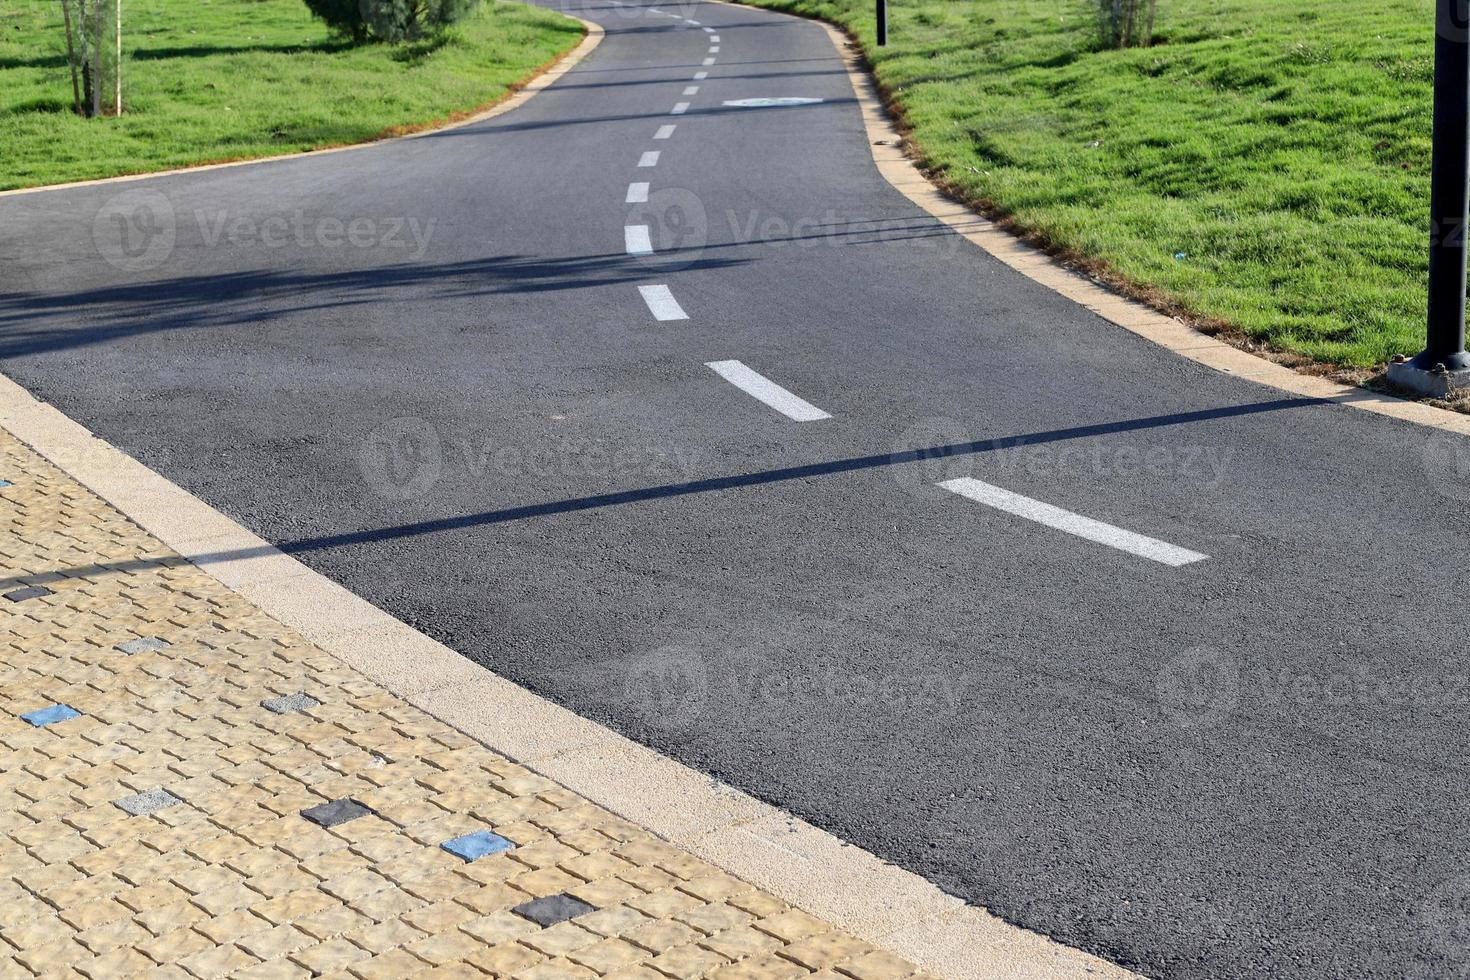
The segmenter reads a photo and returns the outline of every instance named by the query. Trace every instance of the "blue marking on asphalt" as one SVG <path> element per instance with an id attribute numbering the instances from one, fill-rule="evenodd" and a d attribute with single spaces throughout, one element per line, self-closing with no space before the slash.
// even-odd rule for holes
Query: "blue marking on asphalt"
<path id="1" fill-rule="evenodd" d="M 481 830 L 446 841 L 439 846 L 445 850 L 468 861 L 472 861 L 487 855 L 499 853 L 513 849 L 516 845 L 512 842 L 488 830 Z"/>
<path id="2" fill-rule="evenodd" d="M 42 727 L 79 717 L 83 714 L 66 704 L 54 704 L 47 707 L 35 710 L 19 716 L 34 727 Z"/>

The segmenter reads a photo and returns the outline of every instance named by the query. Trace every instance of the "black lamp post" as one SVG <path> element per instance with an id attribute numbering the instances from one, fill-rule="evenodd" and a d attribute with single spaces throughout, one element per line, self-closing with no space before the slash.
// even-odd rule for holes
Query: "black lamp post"
<path id="1" fill-rule="evenodd" d="M 887 46 L 887 0 L 876 0 L 876 37 L 878 46 Z"/>
<path id="2" fill-rule="evenodd" d="M 1423 393 L 1441 396 L 1452 389 L 1470 387 L 1470 355 L 1466 351 L 1467 227 L 1470 223 L 1470 0 L 1438 0 L 1436 30 L 1428 315 L 1426 348 L 1414 358 L 1389 365 L 1389 380 Z"/>

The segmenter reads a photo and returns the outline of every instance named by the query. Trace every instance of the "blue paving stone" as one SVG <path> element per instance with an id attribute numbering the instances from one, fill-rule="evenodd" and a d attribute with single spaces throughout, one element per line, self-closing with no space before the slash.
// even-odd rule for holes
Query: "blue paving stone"
<path id="1" fill-rule="evenodd" d="M 374 815 L 375 811 L 355 800 L 348 798 L 342 798 L 299 811 L 302 817 L 324 828 L 330 828 L 367 815 Z"/>
<path id="2" fill-rule="evenodd" d="M 261 706 L 275 713 L 282 714 L 314 708 L 322 704 L 319 700 L 304 693 L 297 693 L 289 695 L 267 699 L 260 702 Z"/>
<path id="3" fill-rule="evenodd" d="M 139 793 L 114 801 L 114 805 L 134 816 L 148 815 L 184 802 L 168 791 L 160 788 Z"/>
<path id="4" fill-rule="evenodd" d="M 16 590 L 3 594 L 4 598 L 13 602 L 17 602 L 52 594 L 52 590 L 42 586 L 34 586 Z"/>
<path id="5" fill-rule="evenodd" d="M 54 704 L 47 707 L 35 710 L 21 715 L 21 718 L 37 728 L 69 720 L 73 718 L 80 717 L 82 713 L 65 704 Z"/>
<path id="6" fill-rule="evenodd" d="M 562 894 L 538 898 L 515 907 L 510 911 L 545 928 L 595 910 L 593 906 L 562 892 Z"/>
<path id="7" fill-rule="evenodd" d="M 0 488 L 8 487 L 13 485 L 12 481 L 0 479 Z"/>
<path id="8" fill-rule="evenodd" d="M 162 649 L 171 645 L 166 641 L 157 637 L 139 637 L 117 645 L 114 648 L 128 655 Z"/>
<path id="9" fill-rule="evenodd" d="M 514 843 L 488 830 L 481 830 L 446 841 L 439 846 L 445 850 L 467 861 L 473 861 L 481 857 L 506 851 L 516 847 Z"/>

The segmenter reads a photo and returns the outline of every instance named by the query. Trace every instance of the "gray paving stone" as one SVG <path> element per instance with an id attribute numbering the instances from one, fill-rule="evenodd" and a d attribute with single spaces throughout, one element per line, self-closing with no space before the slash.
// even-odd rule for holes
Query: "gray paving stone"
<path id="1" fill-rule="evenodd" d="M 299 811 L 304 818 L 325 828 L 333 827 L 364 816 L 376 814 L 372 809 L 350 798 L 345 798 L 325 803 Z"/>
<path id="2" fill-rule="evenodd" d="M 115 649 L 129 655 L 162 649 L 170 645 L 166 640 L 152 636 L 133 639 L 116 645 Z"/>
<path id="3" fill-rule="evenodd" d="M 33 586 L 12 591 L 4 594 L 4 598 L 13 602 L 17 602 L 52 594 L 52 590 L 42 586 Z"/>
<path id="4" fill-rule="evenodd" d="M 115 805 L 132 815 L 138 816 L 151 814 L 184 802 L 168 791 L 160 788 L 139 793 L 114 801 Z"/>
<path id="5" fill-rule="evenodd" d="M 310 709 L 319 706 L 321 702 L 312 696 L 299 692 L 293 694 L 267 699 L 260 702 L 261 706 L 275 713 L 282 714 Z"/>
<path id="6" fill-rule="evenodd" d="M 545 927 L 576 917 L 595 910 L 594 906 L 563 893 L 557 895 L 541 897 L 514 907 L 511 911 L 520 916 Z"/>

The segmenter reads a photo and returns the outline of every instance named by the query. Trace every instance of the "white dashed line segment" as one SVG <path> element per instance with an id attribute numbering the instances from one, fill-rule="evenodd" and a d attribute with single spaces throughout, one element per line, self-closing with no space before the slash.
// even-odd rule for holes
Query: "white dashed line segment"
<path id="1" fill-rule="evenodd" d="M 659 321 L 687 320 L 688 316 L 674 298 L 668 286 L 660 284 L 638 286 L 641 295 L 654 317 Z"/>
<path id="2" fill-rule="evenodd" d="M 685 102 L 677 102 L 671 111 L 671 114 L 679 115 L 686 113 L 691 103 Z"/>
<path id="3" fill-rule="evenodd" d="M 625 201 L 625 203 L 631 204 L 640 203 L 647 203 L 648 199 L 650 184 L 647 182 L 634 182 L 629 185 Z"/>
<path id="4" fill-rule="evenodd" d="M 961 478 L 939 482 L 939 486 L 974 501 L 1061 531 L 1174 567 L 1178 567 L 1204 560 L 1209 556 L 1088 518 L 971 478 Z"/>
<path id="5" fill-rule="evenodd" d="M 625 227 L 625 251 L 631 255 L 653 255 L 653 248 L 651 244 L 649 227 L 645 225 L 631 225 Z"/>
<path id="6" fill-rule="evenodd" d="M 716 59 L 712 57 L 707 57 L 702 60 L 702 65 L 707 66 L 712 66 L 715 62 Z"/>
<path id="7" fill-rule="evenodd" d="M 751 369 L 738 360 L 707 362 L 707 366 L 735 386 L 770 407 L 796 421 L 814 421 L 831 418 L 830 414 L 809 403 Z"/>
<path id="8" fill-rule="evenodd" d="M 720 46 L 711 46 L 709 49 L 709 54 L 718 54 L 720 50 Z"/>
<path id="9" fill-rule="evenodd" d="M 709 73 L 706 71 L 701 71 L 694 74 L 693 80 L 697 81 L 701 81 L 707 79 Z"/>
<path id="10" fill-rule="evenodd" d="M 650 168 L 656 166 L 660 155 L 660 151 L 646 151 L 642 153 L 637 167 L 644 168 Z"/>
<path id="11" fill-rule="evenodd" d="M 685 88 L 682 94 L 686 96 L 692 96 L 698 93 L 700 87 L 696 85 L 692 85 Z"/>
<path id="12" fill-rule="evenodd" d="M 670 138 L 674 132 L 676 127 L 672 124 L 668 124 L 659 127 L 653 138 L 656 140 L 666 140 Z"/>

